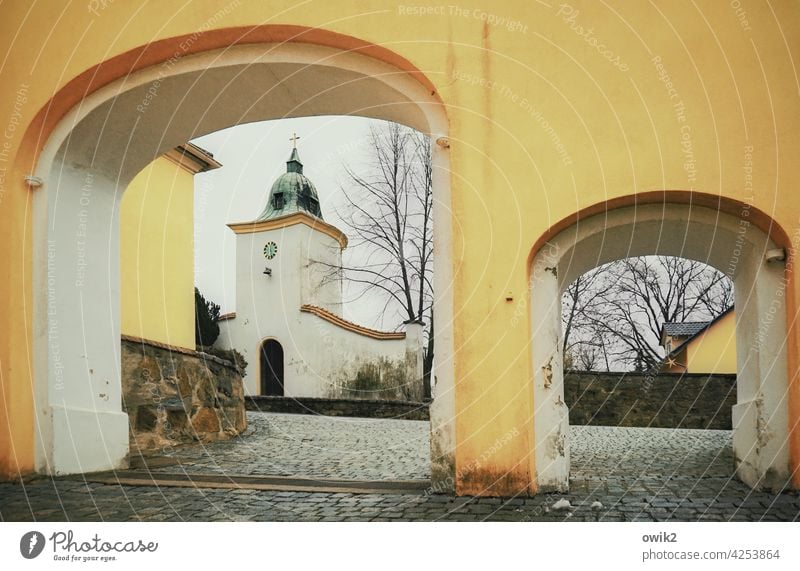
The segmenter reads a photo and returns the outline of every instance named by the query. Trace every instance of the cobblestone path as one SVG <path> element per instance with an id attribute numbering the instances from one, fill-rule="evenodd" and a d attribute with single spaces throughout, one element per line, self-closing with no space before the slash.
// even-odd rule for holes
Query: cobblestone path
<path id="1" fill-rule="evenodd" d="M 0 483 L 0 516 L 1 520 L 224 521 L 390 521 L 395 520 L 452 521 L 700 521 L 800 521 L 800 495 L 796 492 L 779 493 L 753 492 L 732 477 L 731 432 L 600 427 L 571 427 L 572 474 L 570 494 L 541 494 L 532 498 L 460 498 L 424 493 L 332 493 L 165 487 L 88 483 L 78 478 L 39 479 L 23 484 Z M 347 479 L 427 479 L 428 426 L 427 422 L 336 418 L 250 413 L 251 428 L 243 438 L 228 442 L 177 448 L 166 452 L 175 464 L 153 469 L 158 473 L 186 472 L 208 474 L 287 475 Z M 568 499 L 571 507 L 561 510 L 552 509 L 559 499 Z"/>
<path id="2" fill-rule="evenodd" d="M 429 422 L 386 419 L 372 419 L 265 413 L 248 413 L 248 430 L 242 438 L 231 441 L 179 447 L 164 451 L 166 456 L 179 461 L 177 465 L 160 467 L 153 471 L 257 475 L 302 475 L 310 477 L 364 480 L 395 479 L 429 479 Z"/>

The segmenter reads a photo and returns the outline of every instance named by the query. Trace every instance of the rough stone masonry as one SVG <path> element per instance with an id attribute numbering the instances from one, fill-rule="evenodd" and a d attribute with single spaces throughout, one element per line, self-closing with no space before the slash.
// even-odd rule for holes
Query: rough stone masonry
<path id="1" fill-rule="evenodd" d="M 570 410 L 569 419 L 571 425 L 594 425 L 609 426 L 730 430 L 732 426 L 731 411 L 737 400 L 736 375 L 684 374 L 662 374 L 572 372 L 565 374 L 564 399 Z"/>
<path id="2" fill-rule="evenodd" d="M 131 449 L 141 452 L 153 451 L 172 445 L 199 440 L 204 442 L 225 439 L 242 433 L 247 426 L 241 373 L 233 363 L 208 354 L 170 346 L 147 340 L 122 336 L 122 370 L 123 408 L 129 414 Z"/>

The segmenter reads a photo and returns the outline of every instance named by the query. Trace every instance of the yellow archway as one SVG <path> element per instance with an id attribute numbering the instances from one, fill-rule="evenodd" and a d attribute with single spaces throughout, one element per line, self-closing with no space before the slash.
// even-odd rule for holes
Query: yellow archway
<path id="1" fill-rule="evenodd" d="M 530 302 L 533 350 L 532 356 L 537 478 L 539 489 L 567 491 L 569 474 L 568 412 L 563 393 L 563 356 L 561 352 L 561 295 L 565 287 L 585 272 L 610 261 L 644 255 L 668 255 L 693 259 L 713 266 L 734 280 L 737 310 L 738 404 L 733 408 L 736 475 L 752 487 L 780 490 L 793 480 L 797 459 L 792 448 L 798 441 L 791 410 L 797 406 L 797 396 L 791 388 L 793 360 L 790 349 L 794 333 L 787 325 L 794 314 L 786 266 L 791 260 L 774 261 L 774 251 L 788 247 L 786 235 L 776 223 L 749 205 L 704 194 L 671 192 L 621 199 L 612 204 L 600 204 L 561 222 L 536 244 L 530 263 Z"/>
<path id="2" fill-rule="evenodd" d="M 292 29 L 303 41 L 240 44 L 166 60 L 134 70 L 86 95 L 52 127 L 33 174 L 44 183 L 34 196 L 34 253 L 48 260 L 47 272 L 34 271 L 34 352 L 37 444 L 35 470 L 58 475 L 123 467 L 127 456 L 127 416 L 121 411 L 118 354 L 119 325 L 118 214 L 120 196 L 132 178 L 150 161 L 184 141 L 237 124 L 269 119 L 319 115 L 358 115 L 395 121 L 411 126 L 441 141 L 447 138 L 447 121 L 441 104 L 417 72 L 403 70 L 356 49 L 344 49 L 311 43 L 302 33 Z M 434 145 L 434 194 L 441 221 L 434 233 L 440 249 L 436 259 L 436 279 L 449 284 L 449 181 L 445 146 Z M 442 390 L 453 377 L 452 359 L 446 358 L 437 374 L 441 386 L 434 422 L 440 435 L 435 450 L 445 468 L 453 463 L 441 455 L 452 448 L 451 390 Z M 447 356 L 452 300 L 437 303 L 441 355 Z M 359 45 L 354 39 L 335 36 L 340 43 Z M 74 91 L 71 87 L 55 98 L 59 103 Z M 221 38 L 228 38 L 231 31 L 219 31 Z M 65 331 L 81 331 L 83 335 L 66 335 Z"/>

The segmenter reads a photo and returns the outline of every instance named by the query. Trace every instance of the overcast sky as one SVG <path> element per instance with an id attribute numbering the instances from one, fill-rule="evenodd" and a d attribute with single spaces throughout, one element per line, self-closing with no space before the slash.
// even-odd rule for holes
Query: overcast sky
<path id="1" fill-rule="evenodd" d="M 219 169 L 195 176 L 195 282 L 205 297 L 221 305 L 222 313 L 235 311 L 235 235 L 225 224 L 255 219 L 265 206 L 271 187 L 276 178 L 285 172 L 292 145 L 289 139 L 295 131 L 299 137 L 298 148 L 304 167 L 304 174 L 316 185 L 324 219 L 347 233 L 347 228 L 336 215 L 335 206 L 343 206 L 339 195 L 340 181 L 344 181 L 342 165 L 344 160 L 353 166 L 364 160 L 369 126 L 374 120 L 352 117 L 313 117 L 263 122 L 237 126 L 196 139 L 194 143 L 211 152 L 223 166 Z M 383 327 L 377 312 L 382 305 L 375 300 L 371 303 L 362 301 L 346 308 L 345 317 L 371 327 Z"/>

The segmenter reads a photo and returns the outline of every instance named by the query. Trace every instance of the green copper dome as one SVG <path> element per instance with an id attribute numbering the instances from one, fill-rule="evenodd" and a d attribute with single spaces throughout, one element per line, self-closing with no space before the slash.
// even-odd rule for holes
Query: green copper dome
<path id="1" fill-rule="evenodd" d="M 295 147 L 287 163 L 287 172 L 283 174 L 273 183 L 267 204 L 263 211 L 255 221 L 262 221 L 276 218 L 302 211 L 322 219 L 322 215 L 317 194 L 315 187 L 308 178 L 303 175 L 303 164 Z"/>

